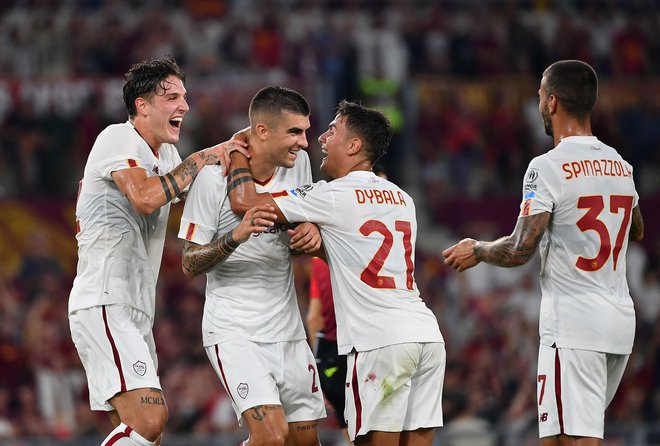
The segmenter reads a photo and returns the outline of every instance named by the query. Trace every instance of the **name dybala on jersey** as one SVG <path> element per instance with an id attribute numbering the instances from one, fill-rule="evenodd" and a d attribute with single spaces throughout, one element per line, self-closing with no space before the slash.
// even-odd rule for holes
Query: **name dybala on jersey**
<path id="1" fill-rule="evenodd" d="M 293 270 L 289 248 L 290 238 L 286 231 L 292 226 L 284 223 L 277 223 L 266 232 L 252 235 L 249 240 L 242 244 L 227 258 L 216 265 L 207 275 L 206 298 L 202 326 L 204 347 L 234 339 L 246 339 L 257 342 L 273 342 L 302 340 L 306 337 L 299 310 L 293 277 Z M 238 225 L 241 218 L 232 212 L 227 192 L 227 183 L 220 166 L 204 166 L 190 187 L 181 221 L 179 237 L 201 245 L 207 244 L 217 239 Z M 278 167 L 271 179 L 263 183 L 255 181 L 257 192 L 282 193 L 287 188 L 312 181 L 309 158 L 306 152 L 300 151 L 294 167 L 290 168 Z"/>
<path id="2" fill-rule="evenodd" d="M 626 257 L 632 210 L 638 203 L 631 167 L 614 149 L 602 143 L 595 136 L 575 136 L 564 138 L 554 149 L 531 160 L 524 179 L 521 216 L 533 215 L 541 212 L 552 212 L 551 222 L 540 243 L 540 251 L 542 264 L 540 276 L 542 294 L 539 330 L 542 344 L 546 345 L 619 354 L 631 354 L 634 337 L 635 325 L 634 310 L 626 279 Z"/>
<path id="3" fill-rule="evenodd" d="M 140 168 L 145 170 L 148 176 L 162 175 L 169 172 L 182 162 L 175 145 L 161 144 L 157 157 L 129 121 L 121 124 L 110 125 L 99 134 L 88 157 L 80 187 L 76 208 L 77 239 L 79 260 L 69 302 L 69 313 L 80 309 L 109 304 L 126 304 L 142 311 L 153 319 L 155 308 L 155 290 L 164 246 L 170 202 L 147 216 L 137 212 L 112 179 L 112 172 L 129 168 Z"/>
<path id="4" fill-rule="evenodd" d="M 444 342 L 434 315 L 421 299 L 414 278 L 414 260 L 417 229 L 415 206 L 411 197 L 396 185 L 367 171 L 357 171 L 329 182 L 323 181 L 289 190 L 286 194 L 272 195 L 281 211 L 289 221 L 312 221 L 320 227 L 330 271 L 336 315 L 338 352 L 346 355 L 354 348 L 359 352 L 402 343 L 419 342 Z"/>

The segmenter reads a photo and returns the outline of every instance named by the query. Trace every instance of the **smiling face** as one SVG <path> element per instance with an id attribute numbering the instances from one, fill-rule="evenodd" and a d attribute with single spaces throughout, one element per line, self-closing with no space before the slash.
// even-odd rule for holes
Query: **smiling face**
<path id="1" fill-rule="evenodd" d="M 334 179 L 343 176 L 342 169 L 344 158 L 347 152 L 347 147 L 350 143 L 346 126 L 346 117 L 342 116 L 337 116 L 328 126 L 327 130 L 319 136 L 318 140 L 321 144 L 321 150 L 324 155 L 320 167 L 322 172 L 329 177 Z"/>
<path id="2" fill-rule="evenodd" d="M 283 111 L 275 122 L 268 128 L 268 156 L 272 165 L 290 168 L 294 166 L 299 151 L 308 148 L 308 143 L 306 133 L 310 126 L 310 117 L 286 111 Z"/>
<path id="3" fill-rule="evenodd" d="M 140 134 L 155 151 L 163 143 L 174 144 L 178 142 L 182 123 L 184 115 L 190 110 L 186 100 L 186 90 L 181 79 L 175 76 L 170 75 L 158 85 L 156 93 L 147 98 L 137 98 L 136 103 L 138 115 L 134 123 L 136 128 Z"/>

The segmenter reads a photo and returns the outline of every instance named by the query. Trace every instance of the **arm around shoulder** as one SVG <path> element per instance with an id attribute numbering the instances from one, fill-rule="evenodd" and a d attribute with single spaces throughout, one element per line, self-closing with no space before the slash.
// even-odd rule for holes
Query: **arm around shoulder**
<path id="1" fill-rule="evenodd" d="M 277 217 L 276 221 L 281 222 L 288 222 L 282 213 L 270 193 L 257 193 L 253 178 L 249 168 L 248 160 L 242 153 L 231 153 L 231 163 L 227 177 L 227 191 L 232 211 L 237 214 L 242 215 L 255 206 L 260 206 L 267 205 L 272 206 Z"/>

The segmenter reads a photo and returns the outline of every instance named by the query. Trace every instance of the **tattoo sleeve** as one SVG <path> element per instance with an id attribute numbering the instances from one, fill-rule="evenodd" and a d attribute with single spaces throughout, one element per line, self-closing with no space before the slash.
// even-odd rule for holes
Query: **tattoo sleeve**
<path id="1" fill-rule="evenodd" d="M 216 265 L 230 256 L 240 244 L 233 239 L 231 230 L 217 240 L 205 245 L 199 245 L 186 241 L 184 245 L 182 262 L 185 270 L 196 276 L 208 272 Z"/>
<path id="2" fill-rule="evenodd" d="M 512 267 L 525 264 L 531 257 L 534 253 L 542 236 L 549 224 L 551 215 L 548 211 L 533 215 L 519 218 L 513 233 L 509 236 L 490 242 L 477 242 L 474 247 L 474 252 L 477 259 L 501 267 Z"/>
<path id="3" fill-rule="evenodd" d="M 632 221 L 629 233 L 629 240 L 639 241 L 643 239 L 644 233 L 644 223 L 641 212 L 638 205 L 632 211 Z"/>
<path id="4" fill-rule="evenodd" d="M 183 185 L 187 185 L 195 178 L 199 171 L 199 168 L 197 164 L 192 155 L 187 158 L 180 164 L 169 173 L 172 175 L 173 179 L 180 179 Z M 205 160 L 208 156 L 200 152 L 200 157 Z"/>

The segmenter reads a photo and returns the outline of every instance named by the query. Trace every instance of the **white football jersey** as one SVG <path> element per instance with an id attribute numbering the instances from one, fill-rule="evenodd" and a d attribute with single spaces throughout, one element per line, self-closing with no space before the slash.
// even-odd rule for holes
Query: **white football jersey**
<path id="1" fill-rule="evenodd" d="M 417 229 L 415 206 L 411 197 L 396 185 L 367 171 L 357 171 L 330 182 L 323 181 L 289 190 L 286 195 L 272 195 L 280 209 L 289 221 L 312 221 L 320 227 L 330 270 L 337 324 L 337 341 L 340 354 L 347 354 L 354 348 L 359 352 L 401 343 L 416 342 L 443 342 L 436 318 L 421 299 L 414 278 L 414 260 Z"/>
<path id="2" fill-rule="evenodd" d="M 300 314 L 293 277 L 293 271 L 289 248 L 290 238 L 287 232 L 291 225 L 277 222 L 269 231 L 251 236 L 249 240 L 241 245 L 227 258 L 207 273 L 206 299 L 202 324 L 204 347 L 234 339 L 246 339 L 257 342 L 272 342 L 302 340 L 306 337 Z M 220 166 L 205 166 L 191 185 L 186 201 L 180 227 L 179 238 L 203 245 L 216 240 L 239 224 L 241 218 L 232 212 L 227 192 L 227 183 Z M 305 184 L 311 180 L 311 170 L 307 152 L 301 151 L 293 168 L 278 167 L 270 180 L 265 184 L 255 183 L 257 192 L 277 193 L 298 184 Z"/>
<path id="3" fill-rule="evenodd" d="M 629 354 L 632 349 L 635 327 L 635 314 L 626 279 L 626 255 L 632 210 L 639 202 L 632 175 L 632 167 L 612 148 L 602 143 L 595 136 L 575 136 L 563 139 L 555 148 L 531 161 L 524 179 L 521 217 L 542 212 L 552 212 L 551 222 L 540 243 L 542 296 L 540 322 L 541 344 L 619 354 Z"/>
<path id="4" fill-rule="evenodd" d="M 139 309 L 153 318 L 155 309 L 155 291 L 163 250 L 170 203 L 146 216 L 138 213 L 117 186 L 111 175 L 114 171 L 131 168 L 142 168 L 151 176 L 162 175 L 169 172 L 182 162 L 176 148 L 170 144 L 161 145 L 157 157 L 129 121 L 121 124 L 110 125 L 99 134 L 88 157 L 80 187 L 76 208 L 78 252 L 77 273 L 69 299 L 69 312 L 94 306 L 121 303 Z"/>

